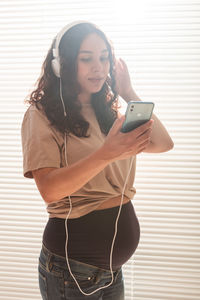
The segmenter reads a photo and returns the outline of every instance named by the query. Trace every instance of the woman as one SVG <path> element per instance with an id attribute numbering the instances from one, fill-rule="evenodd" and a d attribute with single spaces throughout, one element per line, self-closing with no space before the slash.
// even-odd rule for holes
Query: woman
<path id="1" fill-rule="evenodd" d="M 35 180 L 37 187 L 47 206 L 49 217 L 43 236 L 43 243 L 39 261 L 39 281 L 42 298 L 51 300 L 64 299 L 107 299 L 124 300 L 124 287 L 121 267 L 132 255 L 137 247 L 139 240 L 139 224 L 131 200 L 136 192 L 133 186 L 135 174 L 135 167 L 136 155 L 142 152 L 161 152 L 168 151 L 173 147 L 173 143 L 165 128 L 154 114 L 150 121 L 130 132 L 124 134 L 120 131 L 125 118 L 118 113 L 118 94 L 127 102 L 131 100 L 140 101 L 132 87 L 127 67 L 123 60 L 116 60 L 111 45 L 103 32 L 93 24 L 83 21 L 79 21 L 68 25 L 58 34 L 49 51 L 43 65 L 43 71 L 38 83 L 36 90 L 32 92 L 29 102 L 31 104 L 25 114 L 22 126 L 22 139 L 24 162 L 24 176 Z"/>

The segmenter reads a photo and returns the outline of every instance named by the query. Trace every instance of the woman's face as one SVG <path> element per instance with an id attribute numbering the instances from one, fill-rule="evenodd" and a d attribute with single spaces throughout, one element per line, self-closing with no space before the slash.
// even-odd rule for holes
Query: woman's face
<path id="1" fill-rule="evenodd" d="M 77 79 L 81 89 L 79 96 L 79 100 L 83 102 L 89 102 L 92 93 L 96 93 L 100 91 L 106 79 L 110 69 L 109 52 L 106 45 L 104 41 L 100 36 L 94 33 L 88 35 L 82 43 L 77 58 Z"/>

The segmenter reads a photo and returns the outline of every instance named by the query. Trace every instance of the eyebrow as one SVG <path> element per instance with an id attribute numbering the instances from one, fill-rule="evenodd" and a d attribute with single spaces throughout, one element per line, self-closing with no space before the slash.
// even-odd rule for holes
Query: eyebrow
<path id="1" fill-rule="evenodd" d="M 81 53 L 87 53 L 91 54 L 94 52 L 87 50 L 82 50 L 78 52 Z M 103 53 L 108 52 L 108 49 L 105 49 L 101 51 Z"/>

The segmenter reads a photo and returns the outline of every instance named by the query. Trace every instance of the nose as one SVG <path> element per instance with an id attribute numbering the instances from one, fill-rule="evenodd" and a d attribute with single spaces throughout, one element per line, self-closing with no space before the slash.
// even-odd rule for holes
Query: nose
<path id="1" fill-rule="evenodd" d="M 98 72 L 102 70 L 102 65 L 100 60 L 96 59 L 96 61 L 95 59 L 92 65 L 92 71 L 94 72 Z"/>

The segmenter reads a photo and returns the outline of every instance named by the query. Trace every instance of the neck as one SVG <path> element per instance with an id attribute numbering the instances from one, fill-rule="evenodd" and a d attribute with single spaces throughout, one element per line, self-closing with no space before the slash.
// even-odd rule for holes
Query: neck
<path id="1" fill-rule="evenodd" d="M 78 95 L 78 99 L 80 103 L 81 102 L 83 104 L 90 104 L 91 102 L 91 94 L 81 93 Z"/>

